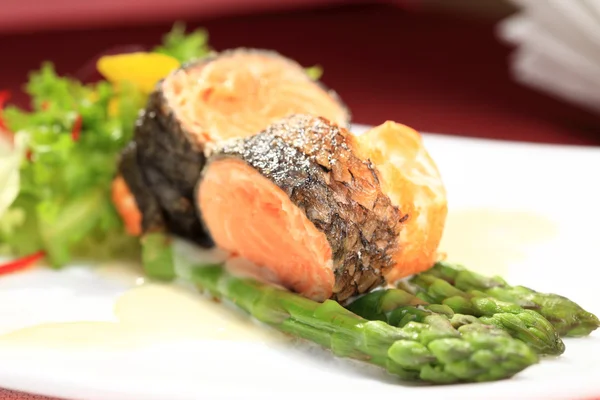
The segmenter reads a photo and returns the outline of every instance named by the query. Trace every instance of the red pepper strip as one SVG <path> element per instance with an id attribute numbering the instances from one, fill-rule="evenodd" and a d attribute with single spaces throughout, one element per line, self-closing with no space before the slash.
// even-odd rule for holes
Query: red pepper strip
<path id="1" fill-rule="evenodd" d="M 71 136 L 73 141 L 78 141 L 80 136 L 82 125 L 82 119 L 81 115 L 77 115 L 71 132 Z"/>
<path id="2" fill-rule="evenodd" d="M 5 90 L 6 91 L 0 91 L 0 134 L 3 131 L 10 134 L 11 133 L 6 124 L 3 118 L 2 112 L 6 104 L 10 98 L 11 97 L 11 93 L 10 92 Z"/>
<path id="3" fill-rule="evenodd" d="M 45 251 L 39 251 L 32 254 L 0 265 L 0 275 L 7 274 L 28 268 L 30 266 L 37 261 L 41 260 L 45 255 Z"/>

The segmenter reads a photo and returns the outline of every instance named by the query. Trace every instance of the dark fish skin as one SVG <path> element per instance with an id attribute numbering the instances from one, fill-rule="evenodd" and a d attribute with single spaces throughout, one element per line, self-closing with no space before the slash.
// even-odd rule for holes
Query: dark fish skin
<path id="1" fill-rule="evenodd" d="M 136 202 L 138 208 L 142 216 L 142 232 L 162 231 L 166 229 L 166 225 L 163 216 L 162 211 L 156 199 L 146 181 L 139 167 L 137 160 L 137 149 L 135 143 L 131 141 L 121 153 L 118 165 L 118 172 L 126 183 Z"/>
<path id="2" fill-rule="evenodd" d="M 134 139 L 137 145 L 138 161 L 145 179 L 155 196 L 162 210 L 169 231 L 205 247 L 214 245 L 209 235 L 203 228 L 200 213 L 194 205 L 193 192 L 205 163 L 205 143 L 198 142 L 195 135 L 186 131 L 178 120 L 176 111 L 163 93 L 161 80 L 156 89 L 150 96 L 145 110 L 141 112 L 136 124 Z M 275 52 L 266 50 L 241 48 L 225 51 L 184 65 L 180 68 L 193 74 L 193 69 L 201 69 L 206 65 L 222 57 L 238 52 L 249 53 L 258 52 L 274 57 L 284 57 Z M 316 81 L 340 105 L 347 115 L 348 124 L 350 121 L 350 113 L 336 93 Z M 286 58 L 291 65 L 303 70 L 300 65 Z"/>
<path id="3" fill-rule="evenodd" d="M 342 302 L 355 295 L 367 292 L 384 283 L 384 275 L 393 265 L 393 256 L 398 249 L 398 241 L 404 217 L 381 190 L 376 170 L 369 160 L 360 160 L 352 151 L 352 135 L 322 118 L 300 115 L 295 115 L 274 124 L 260 134 L 244 139 L 231 140 L 214 148 L 203 175 L 209 173 L 211 163 L 230 158 L 242 160 L 283 190 L 296 206 L 300 208 L 317 229 L 325 233 L 332 250 L 335 281 L 332 299 Z M 365 202 L 364 193 L 370 193 L 369 200 Z"/>
<path id="4" fill-rule="evenodd" d="M 146 180 L 162 209 L 164 214 L 167 227 L 170 232 L 190 240 L 202 246 L 209 247 L 213 245 L 212 241 L 201 225 L 201 218 L 192 202 L 194 189 L 205 161 L 203 146 L 194 144 L 189 134 L 184 131 L 161 91 L 155 91 L 150 95 L 146 109 L 140 115 L 137 122 L 134 139 L 138 149 L 138 162 Z"/>

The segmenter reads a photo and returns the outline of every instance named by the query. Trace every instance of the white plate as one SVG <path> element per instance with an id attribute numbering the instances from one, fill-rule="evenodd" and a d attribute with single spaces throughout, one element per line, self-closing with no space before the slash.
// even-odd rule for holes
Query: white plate
<path id="1" fill-rule="evenodd" d="M 0 387 L 68 398 L 103 399 L 160 399 L 181 400 L 207 398 L 260 398 L 264 399 L 311 398 L 334 398 L 357 399 L 390 396 L 398 398 L 508 398 L 583 399 L 600 395 L 600 332 L 595 332 L 590 338 L 565 340 L 567 350 L 562 357 L 545 360 L 509 380 L 491 383 L 433 387 L 407 385 L 366 366 L 331 358 L 328 353 L 312 347 L 296 347 L 261 341 L 247 342 L 185 339 L 152 341 L 137 347 L 125 346 L 109 349 L 94 345 L 93 337 L 85 347 L 55 348 L 42 340 L 35 346 L 14 344 L 0 346 Z M 555 291 L 570 297 L 592 312 L 600 313 L 598 290 L 600 235 L 600 149 L 514 143 L 425 135 L 426 144 L 437 162 L 447 186 L 454 234 L 461 230 L 461 215 L 468 215 L 469 210 L 484 208 L 499 215 L 504 227 L 524 228 L 515 210 L 538 215 L 551 224 L 544 239 L 524 247 L 519 256 L 505 262 L 503 274 L 510 282 L 527 285 L 543 291 Z M 0 334 L 44 322 L 93 321 L 116 321 L 112 310 L 116 300 L 133 282 L 109 278 L 88 268 L 74 267 L 60 271 L 34 270 L 0 279 Z M 490 245 L 472 236 L 460 251 L 473 247 Z M 489 247 L 490 263 L 497 262 L 498 248 Z M 152 310 L 158 319 L 165 317 L 165 310 Z M 167 318 L 187 318 L 184 314 Z M 519 235 L 509 230 L 504 235 Z M 222 313 L 232 313 L 224 307 Z"/>

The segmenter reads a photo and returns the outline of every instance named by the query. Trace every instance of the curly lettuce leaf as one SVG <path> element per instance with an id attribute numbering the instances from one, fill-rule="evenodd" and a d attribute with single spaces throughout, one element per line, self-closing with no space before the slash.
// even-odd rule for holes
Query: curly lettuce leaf
<path id="1" fill-rule="evenodd" d="M 0 218 L 17 197 L 19 192 L 20 178 L 19 171 L 20 165 L 25 153 L 27 142 L 27 136 L 21 133 L 15 136 L 12 144 L 7 140 L 0 138 Z"/>
<path id="2" fill-rule="evenodd" d="M 323 69 L 320 65 L 316 65 L 314 66 L 305 68 L 305 70 L 308 76 L 313 80 L 318 80 L 322 77 L 323 73 Z"/>
<path id="3" fill-rule="evenodd" d="M 121 81 L 117 84 L 101 81 L 95 84 L 84 84 L 68 77 L 59 76 L 51 63 L 46 62 L 39 70 L 32 73 L 25 89 L 31 98 L 32 111 L 25 111 L 15 107 L 7 107 L 1 115 L 12 132 L 16 132 L 17 144 L 21 143 L 21 137 L 27 138 L 28 160 L 23 160 L 24 147 L 19 149 L 19 160 L 3 157 L 2 162 L 10 163 L 13 173 L 4 178 L 3 172 L 11 169 L 0 166 L 0 183 L 3 197 L 0 202 L 0 236 L 0 252 L 21 256 L 43 249 L 52 266 L 62 267 L 74 258 L 99 259 L 129 257 L 141 257 L 139 240 L 126 234 L 122 222 L 111 201 L 111 183 L 117 171 L 117 164 L 120 151 L 132 138 L 136 119 L 147 100 L 147 93 L 134 82 Z M 206 32 L 199 30 L 186 35 L 184 25 L 177 24 L 165 37 L 163 45 L 155 51 L 174 57 L 183 62 L 206 55 L 209 51 Z M 14 170 L 18 171 L 16 183 Z"/>
<path id="4" fill-rule="evenodd" d="M 185 33 L 187 27 L 182 23 L 176 23 L 170 32 L 163 37 L 163 44 L 154 48 L 152 51 L 168 55 L 178 60 L 183 63 L 207 56 L 212 51 L 208 44 L 208 32 L 202 29 L 198 29 L 188 34 Z"/>
<path id="5" fill-rule="evenodd" d="M 105 82 L 88 85 L 56 74 L 52 64 L 45 63 L 40 70 L 32 74 L 26 89 L 32 100 L 33 112 L 28 112 L 9 106 L 3 113 L 5 121 L 12 130 L 27 136 L 30 161 L 23 161 L 20 166 L 20 194 L 0 221 L 0 241 L 4 250 L 19 256 L 33 251 L 44 250 L 51 264 L 58 267 L 67 263 L 74 257 L 88 257 L 90 248 L 81 246 L 90 236 L 96 240 L 95 247 L 106 256 L 120 257 L 124 254 L 131 254 L 137 243 L 125 234 L 121 221 L 110 200 L 111 181 L 115 177 L 119 152 L 132 137 L 135 119 L 147 99 L 133 88 L 123 85 L 116 88 Z M 73 134 L 77 118 L 81 120 L 81 129 L 78 135 Z"/>
<path id="6" fill-rule="evenodd" d="M 3 111 L 3 120 L 14 133 L 28 139 L 28 160 L 11 161 L 11 166 L 18 171 L 16 185 L 14 173 L 5 179 L 0 170 L 0 185 L 11 186 L 9 191 L 3 187 L 0 220 L 0 251 L 19 256 L 43 250 L 54 267 L 64 266 L 75 257 L 95 259 L 141 256 L 139 239 L 126 235 L 122 222 L 111 202 L 111 183 L 116 173 L 119 152 L 132 138 L 136 119 L 147 100 L 147 93 L 134 82 L 122 81 L 115 84 L 104 81 L 93 84 L 84 84 L 68 77 L 59 76 L 51 63 L 44 63 L 40 70 L 31 74 L 25 90 L 31 97 L 32 112 L 28 112 L 14 107 L 9 107 Z M 176 25 L 156 51 L 186 61 L 203 56 L 209 52 L 206 32 L 199 30 L 186 35 L 184 25 Z"/>

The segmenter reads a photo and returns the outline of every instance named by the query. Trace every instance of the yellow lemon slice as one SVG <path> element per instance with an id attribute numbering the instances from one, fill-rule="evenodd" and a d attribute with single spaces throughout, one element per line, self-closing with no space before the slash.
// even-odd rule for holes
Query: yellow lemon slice
<path id="1" fill-rule="evenodd" d="M 116 84 L 124 81 L 128 81 L 139 87 L 143 92 L 148 93 L 153 91 L 158 81 L 180 66 L 179 60 L 164 54 L 156 53 L 137 52 L 124 54 L 105 56 L 101 57 L 97 63 L 97 70 L 110 82 Z"/>

